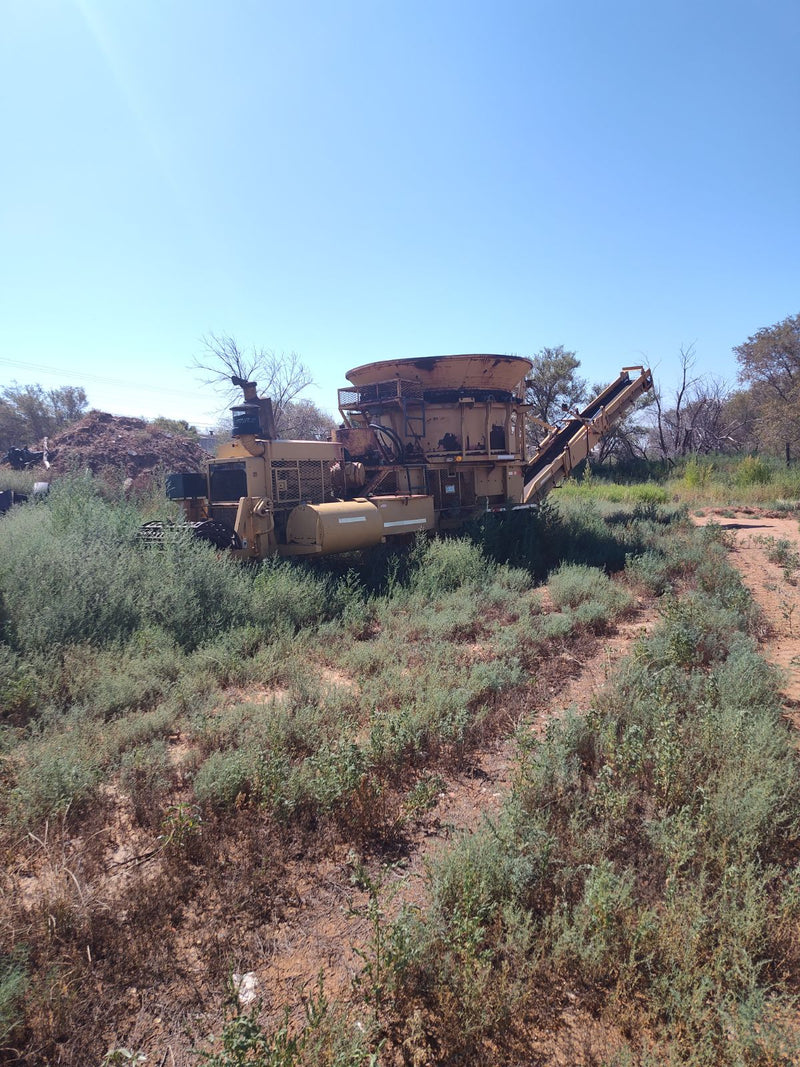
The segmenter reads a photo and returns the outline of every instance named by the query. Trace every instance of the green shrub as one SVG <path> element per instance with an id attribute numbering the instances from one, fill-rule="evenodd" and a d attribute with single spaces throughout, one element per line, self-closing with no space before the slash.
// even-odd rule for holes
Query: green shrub
<path id="1" fill-rule="evenodd" d="M 634 895 L 634 872 L 617 873 L 609 860 L 601 859 L 586 872 L 581 899 L 572 907 L 563 907 L 555 911 L 551 919 L 548 935 L 552 940 L 554 959 L 573 980 L 577 976 L 582 982 L 613 986 L 628 963 L 641 927 L 648 922 L 649 916 L 638 908 Z"/>
<path id="2" fill-rule="evenodd" d="M 491 582 L 495 575 L 495 564 L 488 560 L 479 546 L 465 538 L 452 539 L 440 539 L 421 543 L 416 546 L 414 563 L 408 581 L 408 589 L 430 599 L 436 599 L 465 586 L 483 587 Z"/>
<path id="3" fill-rule="evenodd" d="M 767 485 L 772 479 L 772 471 L 766 462 L 758 456 L 746 456 L 739 463 L 733 473 L 733 482 L 738 486 Z"/>
<path id="4" fill-rule="evenodd" d="M 264 561 L 260 566 L 252 591 L 252 615 L 267 632 L 296 631 L 306 627 L 312 627 L 337 613 L 338 606 L 333 598 L 333 581 L 325 576 L 319 576 L 301 565 L 275 558 Z"/>
<path id="5" fill-rule="evenodd" d="M 714 472 L 714 467 L 711 463 L 699 459 L 697 455 L 692 455 L 685 461 L 683 472 L 683 481 L 686 487 L 691 489 L 704 488 L 708 485 Z"/>
<path id="6" fill-rule="evenodd" d="M 9 954 L 0 952 L 0 1048 L 8 1050 L 15 1033 L 24 1024 L 24 1013 L 22 1009 L 22 1000 L 28 984 L 28 971 L 26 955 L 22 949 Z"/>
<path id="7" fill-rule="evenodd" d="M 15 647 L 30 651 L 85 641 L 101 644 L 129 637 L 141 627 L 159 626 L 185 647 L 194 647 L 208 636 L 249 618 L 251 580 L 246 570 L 227 557 L 219 557 L 210 546 L 184 535 L 159 548 L 142 545 L 137 537 L 141 516 L 131 502 L 105 500 L 92 478 L 76 478 L 55 482 L 47 503 L 13 510 L 3 521 L 6 540 L 0 563 L 0 594 L 4 602 L 10 641 Z"/>
<path id="8" fill-rule="evenodd" d="M 591 601 L 604 606 L 609 616 L 617 615 L 631 604 L 630 595 L 598 569 L 578 564 L 564 564 L 548 578 L 548 588 L 552 602 L 556 608 L 574 608 L 586 602 Z"/>
<path id="9" fill-rule="evenodd" d="M 663 554 L 652 549 L 648 549 L 638 556 L 629 556 L 626 562 L 626 574 L 630 580 L 643 586 L 646 591 L 656 596 L 661 596 L 671 588 L 671 570 L 669 562 Z"/>
<path id="10" fill-rule="evenodd" d="M 231 809 L 239 795 L 250 791 L 254 764 L 252 753 L 241 749 L 234 749 L 222 752 L 213 752 L 198 769 L 193 782 L 194 792 L 198 801 L 220 809 Z"/>
<path id="11" fill-rule="evenodd" d="M 562 563 L 573 562 L 602 568 L 610 572 L 622 570 L 627 552 L 640 550 L 642 546 L 634 525 L 613 529 L 605 522 L 593 502 L 567 496 L 556 506 L 549 501 L 534 509 L 486 515 L 470 529 L 470 537 L 478 544 L 485 555 L 496 561 L 527 569 L 537 580 L 542 580 Z"/>
<path id="12" fill-rule="evenodd" d="M 25 721 L 38 705 L 39 695 L 37 683 L 30 669 L 14 651 L 5 644 L 0 643 L 0 719 L 13 722 Z"/>
<path id="13" fill-rule="evenodd" d="M 24 748 L 17 751 L 15 782 L 9 797 L 12 816 L 15 821 L 27 824 L 82 806 L 93 796 L 104 778 L 105 755 L 92 736 L 77 728 L 65 735 L 53 735 L 40 743 L 31 742 Z"/>

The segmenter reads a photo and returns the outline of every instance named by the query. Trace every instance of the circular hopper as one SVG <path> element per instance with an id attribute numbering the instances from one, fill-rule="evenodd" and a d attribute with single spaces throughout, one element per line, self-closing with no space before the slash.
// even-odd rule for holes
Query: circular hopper
<path id="1" fill-rule="evenodd" d="M 381 361 L 362 365 L 347 372 L 347 378 L 355 387 L 363 387 L 394 379 L 419 382 L 424 390 L 495 390 L 513 393 L 533 367 L 530 361 L 520 357 L 490 354 L 467 354 Z"/>

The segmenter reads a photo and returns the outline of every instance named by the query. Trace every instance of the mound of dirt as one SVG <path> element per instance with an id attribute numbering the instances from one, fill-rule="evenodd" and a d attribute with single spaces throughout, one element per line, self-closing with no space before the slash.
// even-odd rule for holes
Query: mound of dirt
<path id="1" fill-rule="evenodd" d="M 135 486 L 142 487 L 156 472 L 171 471 L 200 472 L 208 455 L 199 444 L 189 438 L 160 430 L 137 418 L 117 416 L 92 410 L 84 418 L 50 440 L 48 456 L 51 465 L 50 473 L 55 475 L 89 469 L 95 474 L 105 474 L 121 479 L 131 479 Z"/>

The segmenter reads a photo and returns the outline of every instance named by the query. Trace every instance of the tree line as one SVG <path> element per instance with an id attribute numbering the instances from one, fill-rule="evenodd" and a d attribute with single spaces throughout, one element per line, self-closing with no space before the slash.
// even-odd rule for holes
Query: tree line
<path id="1" fill-rule="evenodd" d="M 677 385 L 669 392 L 657 384 L 600 444 L 597 457 L 600 462 L 646 458 L 670 461 L 693 454 L 756 452 L 784 456 L 789 463 L 800 454 L 800 313 L 763 328 L 733 349 L 738 363 L 738 385 L 733 388 L 718 377 L 700 372 L 692 345 L 679 352 Z M 261 395 L 272 397 L 277 433 L 288 439 L 322 439 L 337 425 L 333 417 L 301 394 L 314 382 L 310 371 L 296 352 L 278 354 L 265 348 L 242 348 L 232 336 L 211 334 L 203 338 L 203 351 L 192 363 L 210 386 L 222 387 L 231 401 L 241 397 L 231 378 L 258 382 Z M 581 376 L 578 355 L 562 346 L 544 347 L 531 358 L 532 366 L 525 393 L 532 418 L 528 420 L 529 444 L 535 448 L 554 424 L 598 394 L 607 383 L 590 383 Z M 69 386 L 46 390 L 39 385 L 12 385 L 0 389 L 0 450 L 39 443 L 86 414 L 87 400 L 84 388 Z M 192 435 L 198 432 L 184 420 L 154 420 L 154 424 Z M 228 425 L 220 423 L 218 437 L 224 438 Z"/>
<path id="2" fill-rule="evenodd" d="M 800 454 L 800 313 L 763 328 L 733 349 L 738 365 L 738 383 L 734 388 L 715 375 L 700 372 L 693 346 L 681 348 L 678 358 L 677 385 L 669 392 L 656 382 L 654 390 L 642 397 L 632 411 L 600 445 L 599 460 L 643 458 L 667 460 L 698 454 L 755 452 L 784 456 L 789 463 Z M 546 424 L 562 419 L 564 411 L 580 407 L 603 388 L 603 383 L 590 384 L 578 374 L 580 366 L 576 353 L 561 347 L 543 349 L 534 356 L 527 398 L 534 416 Z M 535 422 L 530 431 L 535 444 L 546 430 Z"/>

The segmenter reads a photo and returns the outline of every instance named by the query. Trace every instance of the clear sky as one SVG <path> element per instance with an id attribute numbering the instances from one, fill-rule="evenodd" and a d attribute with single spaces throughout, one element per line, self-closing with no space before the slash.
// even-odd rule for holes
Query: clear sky
<path id="1" fill-rule="evenodd" d="M 375 359 L 466 352 L 529 354 L 558 343 L 577 351 L 586 378 L 609 381 L 626 364 L 648 361 L 666 386 L 673 380 L 680 346 L 695 343 L 699 369 L 736 381 L 732 345 L 800 309 L 800 4 L 797 0 L 263 0 L 0 0 L 0 382 L 85 385 L 91 404 L 121 414 L 166 415 L 213 423 L 222 402 L 189 367 L 204 332 L 231 333 L 242 344 L 300 353 L 319 383 L 309 396 L 330 410 L 348 368 Z"/>

